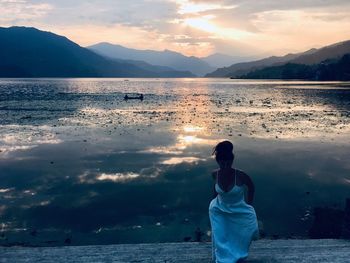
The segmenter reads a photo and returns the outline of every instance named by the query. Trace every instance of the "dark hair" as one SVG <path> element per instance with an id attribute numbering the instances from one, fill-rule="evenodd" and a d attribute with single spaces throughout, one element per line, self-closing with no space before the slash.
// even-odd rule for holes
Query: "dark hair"
<path id="1" fill-rule="evenodd" d="M 213 154 L 214 155 L 217 162 L 220 161 L 233 161 L 234 157 L 233 150 L 233 144 L 229 141 L 226 140 L 219 143 L 214 147 Z"/>

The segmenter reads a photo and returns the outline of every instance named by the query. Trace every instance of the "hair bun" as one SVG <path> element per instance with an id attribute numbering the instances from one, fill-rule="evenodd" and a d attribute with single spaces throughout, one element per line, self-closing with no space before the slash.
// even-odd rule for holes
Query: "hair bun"
<path id="1" fill-rule="evenodd" d="M 225 140 L 227 141 L 223 141 L 218 144 L 215 148 L 216 152 L 232 152 L 233 150 L 233 144 L 229 141 Z"/>
<path id="2" fill-rule="evenodd" d="M 229 141 L 226 140 L 219 143 L 215 146 L 213 151 L 213 155 L 215 155 L 215 158 L 217 161 L 222 160 L 229 161 L 233 161 L 234 157 L 233 150 L 233 144 Z"/>

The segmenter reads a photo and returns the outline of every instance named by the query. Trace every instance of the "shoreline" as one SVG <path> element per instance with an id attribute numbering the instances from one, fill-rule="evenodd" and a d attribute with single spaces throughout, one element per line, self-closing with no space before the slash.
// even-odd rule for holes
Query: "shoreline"
<path id="1" fill-rule="evenodd" d="M 64 247 L 28 248 L 19 247 L 13 248 L 8 248 L 0 247 L 0 252 L 2 256 L 0 262 L 50 262 L 54 259 L 56 263 L 65 262 L 143 262 L 165 262 L 170 263 L 175 262 L 190 263 L 207 263 L 211 262 L 211 243 L 167 243 L 145 244 L 126 244 L 103 246 L 78 246 Z M 290 263 L 303 262 L 315 262 L 320 263 L 327 262 L 340 263 L 349 262 L 350 254 L 350 242 L 346 240 L 323 239 L 305 240 L 263 240 L 253 241 L 249 253 L 247 262 L 257 262 L 261 263 L 276 262 L 286 262 Z"/>

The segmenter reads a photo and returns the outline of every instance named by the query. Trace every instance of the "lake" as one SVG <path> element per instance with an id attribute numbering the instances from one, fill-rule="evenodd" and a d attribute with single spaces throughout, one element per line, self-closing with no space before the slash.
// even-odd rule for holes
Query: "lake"
<path id="1" fill-rule="evenodd" d="M 211 171 L 217 167 L 211 154 L 214 146 L 222 140 L 227 139 L 233 142 L 236 156 L 234 165 L 251 176 L 256 186 L 254 205 L 259 221 L 268 237 L 307 237 L 313 218 L 313 208 L 319 206 L 344 208 L 345 198 L 350 197 L 350 83 L 341 82 L 260 81 L 219 79 L 0 79 L 0 243 L 22 242 L 35 245 L 88 244 L 159 242 L 193 240 L 197 227 L 204 233 L 204 240 L 210 240 L 210 227 L 208 215 L 208 206 L 213 194 Z M 124 95 L 144 94 L 144 100 L 124 100 Z"/>

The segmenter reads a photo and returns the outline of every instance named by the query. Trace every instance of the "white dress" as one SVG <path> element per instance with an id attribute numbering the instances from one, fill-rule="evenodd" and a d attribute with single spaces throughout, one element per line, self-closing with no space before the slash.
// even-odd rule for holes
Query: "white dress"
<path id="1" fill-rule="evenodd" d="M 255 211 L 253 207 L 245 202 L 244 197 L 244 187 L 236 185 L 236 170 L 234 171 L 235 183 L 233 188 L 227 192 L 223 191 L 217 183 L 215 185 L 215 189 L 218 195 L 211 201 L 209 208 L 209 215 L 212 231 L 212 235 L 213 261 L 217 263 L 234 263 L 241 259 L 247 258 L 250 244 L 252 240 L 258 237 L 258 225 Z"/>

